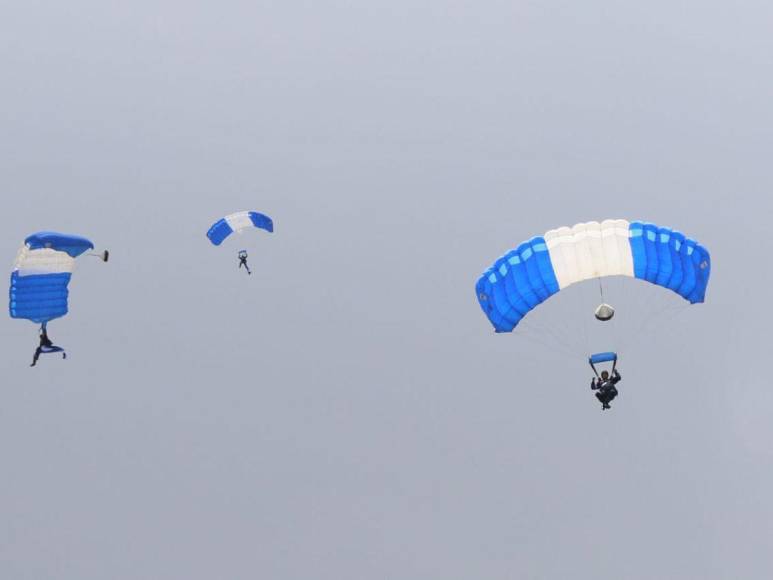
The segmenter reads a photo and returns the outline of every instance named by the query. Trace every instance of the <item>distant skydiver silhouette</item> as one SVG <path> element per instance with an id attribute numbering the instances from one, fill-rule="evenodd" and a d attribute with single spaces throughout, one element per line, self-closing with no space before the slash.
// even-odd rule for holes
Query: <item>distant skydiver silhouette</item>
<path id="1" fill-rule="evenodd" d="M 240 269 L 243 265 L 246 269 L 248 274 L 251 275 L 251 271 L 247 263 L 247 259 L 248 255 L 246 250 L 242 250 L 238 252 L 239 263 L 239 267 Z"/>

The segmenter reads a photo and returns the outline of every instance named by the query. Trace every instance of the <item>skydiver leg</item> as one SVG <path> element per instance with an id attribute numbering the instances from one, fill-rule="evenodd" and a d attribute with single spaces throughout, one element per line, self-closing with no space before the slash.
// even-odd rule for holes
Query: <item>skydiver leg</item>
<path id="1" fill-rule="evenodd" d="M 602 403 L 602 410 L 610 409 L 611 408 L 609 404 L 614 397 L 610 395 L 612 394 L 606 389 L 595 394 L 596 398 Z"/>
<path id="2" fill-rule="evenodd" d="M 604 392 L 603 409 L 609 409 L 611 408 L 610 404 L 613 399 L 618 395 L 617 390 L 613 386 L 605 389 Z"/>
<path id="3" fill-rule="evenodd" d="M 66 358 L 66 354 L 65 350 L 61 347 L 51 345 L 53 346 L 49 347 L 46 347 L 42 349 L 42 354 L 46 354 L 62 352 L 63 358 L 67 359 Z"/>
<path id="4" fill-rule="evenodd" d="M 33 360 L 30 366 L 32 367 L 36 366 L 37 362 L 42 351 L 41 347 L 37 347 L 34 354 L 33 359 Z"/>

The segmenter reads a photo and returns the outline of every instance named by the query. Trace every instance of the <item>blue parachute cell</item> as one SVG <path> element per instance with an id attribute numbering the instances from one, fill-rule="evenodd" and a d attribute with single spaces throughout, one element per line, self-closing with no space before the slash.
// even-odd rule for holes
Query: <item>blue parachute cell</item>
<path id="1" fill-rule="evenodd" d="M 274 228 L 271 218 L 263 214 L 252 211 L 244 211 L 228 215 L 214 223 L 207 232 L 207 236 L 213 245 L 219 246 L 228 236 L 235 232 L 241 232 L 248 229 L 262 229 L 268 232 L 273 232 Z"/>
<path id="2" fill-rule="evenodd" d="M 76 258 L 94 247 L 89 240 L 80 236 L 62 234 L 54 232 L 39 232 L 28 237 L 20 249 L 11 275 L 9 295 L 9 313 L 12 318 L 27 319 L 37 323 L 44 323 L 68 314 L 68 288 Z"/>
<path id="3" fill-rule="evenodd" d="M 602 222 L 590 222 L 548 231 L 544 236 L 531 238 L 503 256 L 481 275 L 476 285 L 476 293 L 480 306 L 497 332 L 511 332 L 528 312 L 557 292 L 577 282 L 608 276 L 626 276 L 641 279 L 669 289 L 691 303 L 703 303 L 710 276 L 711 264 L 709 252 L 701 245 L 676 231 L 640 221 L 606 220 Z"/>

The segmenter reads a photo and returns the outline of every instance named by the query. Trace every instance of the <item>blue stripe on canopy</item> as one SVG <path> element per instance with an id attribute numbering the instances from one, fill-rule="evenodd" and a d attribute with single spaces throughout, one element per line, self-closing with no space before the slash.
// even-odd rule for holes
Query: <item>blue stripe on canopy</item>
<path id="1" fill-rule="evenodd" d="M 543 237 L 535 237 L 519 246 L 501 258 L 482 275 L 475 287 L 480 305 L 498 332 L 510 332 L 529 311 L 558 291 L 558 285 Z"/>
<path id="2" fill-rule="evenodd" d="M 11 317 L 31 320 L 36 323 L 44 323 L 67 314 L 68 310 L 68 285 L 71 278 L 71 273 L 62 273 L 24 276 L 20 276 L 18 272 L 14 271 L 11 276 L 9 312 Z"/>
<path id="3" fill-rule="evenodd" d="M 213 224 L 207 233 L 207 236 L 213 244 L 217 246 L 221 244 L 233 231 L 224 218 Z"/>
<path id="4" fill-rule="evenodd" d="M 691 303 L 700 303 L 704 301 L 710 275 L 711 261 L 709 252 L 695 241 L 685 237 L 682 233 L 648 223 L 639 221 L 630 223 L 630 244 L 633 260 L 635 277 L 672 290 Z"/>
<path id="5" fill-rule="evenodd" d="M 25 239 L 25 243 L 31 250 L 42 249 L 51 249 L 64 252 L 75 258 L 87 251 L 94 248 L 93 243 L 89 240 L 80 236 L 57 233 L 58 232 L 38 232 L 29 236 Z"/>
<path id="6" fill-rule="evenodd" d="M 252 222 L 255 226 L 257 228 L 263 229 L 271 233 L 274 231 L 274 227 L 272 219 L 265 215 L 257 212 L 249 212 L 249 216 Z"/>

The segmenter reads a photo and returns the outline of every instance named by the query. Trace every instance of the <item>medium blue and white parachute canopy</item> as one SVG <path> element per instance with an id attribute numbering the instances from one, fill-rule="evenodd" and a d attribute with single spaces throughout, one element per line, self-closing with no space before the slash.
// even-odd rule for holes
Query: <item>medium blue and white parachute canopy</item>
<path id="1" fill-rule="evenodd" d="M 249 229 L 262 229 L 270 233 L 274 231 L 273 222 L 271 218 L 263 214 L 252 211 L 244 211 L 229 215 L 219 220 L 213 224 L 207 233 L 207 236 L 214 245 L 218 246 L 228 237 L 235 232 L 241 233 L 243 231 Z"/>
<path id="2" fill-rule="evenodd" d="M 84 237 L 51 232 L 39 232 L 26 238 L 17 255 L 10 281 L 10 296 L 9 311 L 12 318 L 27 319 L 37 323 L 44 323 L 68 314 L 68 286 L 75 264 L 75 258 L 94 248 L 92 242 Z"/>
<path id="3" fill-rule="evenodd" d="M 608 276 L 624 276 L 642 279 L 671 290 L 691 303 L 700 303 L 704 301 L 711 268 L 710 253 L 701 245 L 677 231 L 645 222 L 618 219 L 576 224 L 572 227 L 561 227 L 526 241 L 500 258 L 481 276 L 476 285 L 476 292 L 479 304 L 497 332 L 511 332 L 528 312 L 557 292 L 577 282 Z"/>

